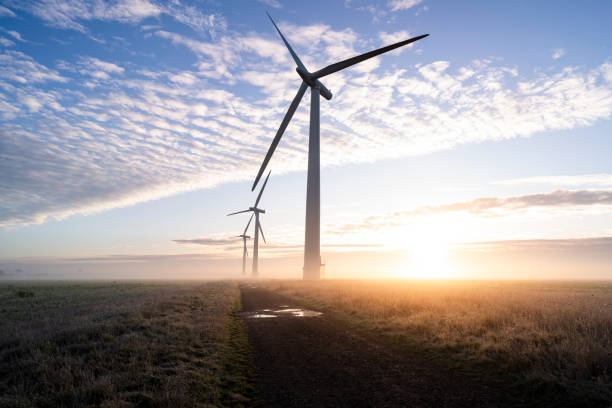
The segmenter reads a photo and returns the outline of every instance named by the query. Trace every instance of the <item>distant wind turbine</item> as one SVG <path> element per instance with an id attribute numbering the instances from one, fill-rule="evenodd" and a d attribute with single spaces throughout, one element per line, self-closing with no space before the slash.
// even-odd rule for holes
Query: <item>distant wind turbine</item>
<path id="1" fill-rule="evenodd" d="M 258 238 L 260 232 L 265 244 L 267 243 L 259 220 L 259 213 L 265 213 L 265 210 L 258 208 L 257 206 L 262 196 L 263 192 L 265 188 L 270 175 L 270 172 L 269 172 L 253 206 L 246 210 L 235 212 L 227 215 L 229 216 L 242 213 L 249 212 L 253 212 L 251 219 L 255 215 L 255 222 L 254 245 L 253 253 L 252 276 L 257 278 L 258 274 Z M 246 250 L 246 238 L 243 238 L 245 245 Z M 243 274 L 244 272 L 244 256 L 243 258 Z M 246 235 L 246 228 L 245 231 L 242 235 Z M 250 221 L 247 225 L 247 229 L 249 227 Z"/>
<path id="2" fill-rule="evenodd" d="M 244 231 L 241 235 L 235 237 L 239 237 L 243 239 L 243 254 L 242 271 L 242 275 L 246 275 L 246 261 L 248 256 L 247 241 L 251 237 L 247 235 L 246 234 L 249 226 L 253 218 L 254 214 L 254 212 L 249 219 Z"/>
<path id="3" fill-rule="evenodd" d="M 277 26 L 269 14 L 267 14 L 290 53 L 297 66 L 296 71 L 303 81 L 284 118 L 272 142 L 260 168 L 252 187 L 254 190 L 303 96 L 307 87 L 311 87 L 311 100 L 307 182 L 305 237 L 303 279 L 320 279 L 320 142 L 320 113 L 319 109 L 320 95 L 329 101 L 332 97 L 332 93 L 320 82 L 319 78 L 329 75 L 368 59 L 411 43 L 428 36 L 428 34 L 419 36 L 377 49 L 333 64 L 312 73 L 308 71 Z"/>

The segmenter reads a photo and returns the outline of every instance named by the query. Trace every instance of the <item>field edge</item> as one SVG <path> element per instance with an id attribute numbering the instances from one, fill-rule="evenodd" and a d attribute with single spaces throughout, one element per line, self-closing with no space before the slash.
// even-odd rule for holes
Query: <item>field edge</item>
<path id="1" fill-rule="evenodd" d="M 249 341 L 247 327 L 241 315 L 242 307 L 241 293 L 238 289 L 238 294 L 235 300 L 232 308 L 228 315 L 228 319 L 226 327 L 227 335 L 227 341 L 225 345 L 221 364 L 222 366 L 223 374 L 220 380 L 222 389 L 221 402 L 222 406 L 243 407 L 251 407 L 259 404 L 255 387 L 255 382 L 256 370 L 253 358 L 253 353 Z"/>

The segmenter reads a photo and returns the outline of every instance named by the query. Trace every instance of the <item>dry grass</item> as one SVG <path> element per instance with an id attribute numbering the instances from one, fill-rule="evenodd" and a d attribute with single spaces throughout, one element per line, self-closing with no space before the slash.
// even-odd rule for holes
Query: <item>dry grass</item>
<path id="1" fill-rule="evenodd" d="M 227 367 L 239 367 L 243 356 L 234 355 L 232 332 L 241 332 L 231 312 L 238 306 L 239 293 L 235 284 L 219 282 L 203 283 L 107 283 L 20 283 L 0 284 L 0 406 L 78 407 L 87 406 L 118 407 L 143 406 L 188 407 L 200 406 L 239 405 L 248 400 L 240 391 L 244 378 L 237 373 L 229 373 Z"/>
<path id="2" fill-rule="evenodd" d="M 465 362 L 489 363 L 502 371 L 511 373 L 525 384 L 538 384 L 552 389 L 582 394 L 595 400 L 612 401 L 612 283 L 535 282 L 369 281 L 334 281 L 306 282 L 294 281 L 269 283 L 273 288 L 333 311 L 340 316 L 406 343 L 417 343 L 430 349 L 452 355 Z"/>

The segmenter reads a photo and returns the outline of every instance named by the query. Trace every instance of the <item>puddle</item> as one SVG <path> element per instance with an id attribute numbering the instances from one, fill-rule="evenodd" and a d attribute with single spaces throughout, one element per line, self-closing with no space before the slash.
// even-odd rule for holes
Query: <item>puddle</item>
<path id="1" fill-rule="evenodd" d="M 288 308 L 284 309 L 280 309 L 275 311 L 275 313 L 291 313 L 291 314 L 295 312 L 303 310 L 304 309 L 291 308 Z"/>
<path id="2" fill-rule="evenodd" d="M 255 312 L 249 312 L 243 313 L 243 316 L 247 318 L 255 318 L 259 319 L 264 318 L 275 318 L 280 316 L 293 317 L 317 317 L 323 314 L 322 312 L 299 308 L 290 308 L 286 305 L 281 305 L 279 309 L 275 310 L 271 309 L 263 309 L 259 311 Z"/>
<path id="3" fill-rule="evenodd" d="M 273 312 L 279 314 L 286 315 L 290 315 L 294 317 L 314 317 L 322 315 L 322 312 L 319 312 L 305 309 L 295 308 L 288 308 L 284 309 L 280 309 Z"/>
<path id="4" fill-rule="evenodd" d="M 291 313 L 295 317 L 316 317 L 322 315 L 322 312 L 320 312 L 309 310 L 307 310 L 299 309 Z"/>
<path id="5" fill-rule="evenodd" d="M 248 318 L 256 318 L 260 319 L 261 318 L 274 318 L 278 317 L 277 315 L 261 313 L 254 313 L 256 314 L 250 314 L 245 316 Z"/>

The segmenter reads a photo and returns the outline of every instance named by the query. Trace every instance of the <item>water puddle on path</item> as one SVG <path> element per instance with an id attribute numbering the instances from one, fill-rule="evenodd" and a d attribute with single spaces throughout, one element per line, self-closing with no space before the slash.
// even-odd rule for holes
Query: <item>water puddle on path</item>
<path id="1" fill-rule="evenodd" d="M 269 309 L 264 309 L 260 311 L 243 313 L 243 316 L 247 318 L 254 318 L 258 319 L 265 318 L 275 318 L 280 316 L 291 317 L 317 317 L 322 315 L 322 312 L 299 308 L 290 308 L 286 305 L 282 305 L 279 309 L 275 310 Z"/>
<path id="2" fill-rule="evenodd" d="M 323 312 L 319 312 L 305 309 L 295 308 L 285 308 L 287 309 L 283 309 L 277 310 L 273 313 L 290 315 L 294 317 L 313 317 L 320 316 Z"/>

